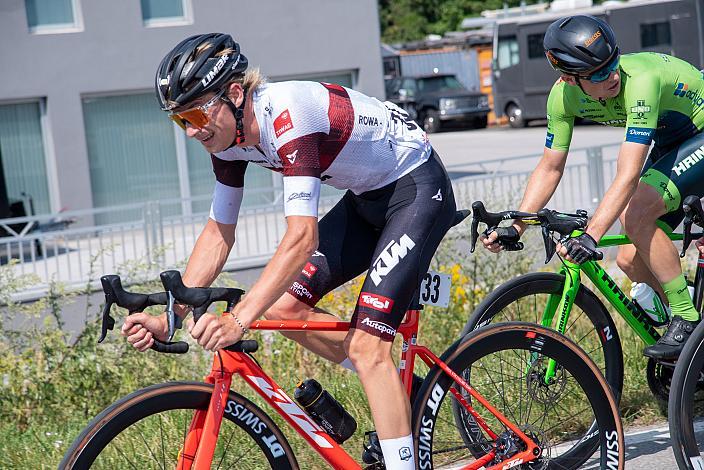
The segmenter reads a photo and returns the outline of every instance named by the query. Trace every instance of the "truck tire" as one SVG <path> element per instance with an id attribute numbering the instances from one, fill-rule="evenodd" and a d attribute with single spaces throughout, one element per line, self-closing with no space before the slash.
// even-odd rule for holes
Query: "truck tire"
<path id="1" fill-rule="evenodd" d="M 508 117 L 510 126 L 513 128 L 524 128 L 527 124 L 527 123 L 523 116 L 523 111 L 516 103 L 511 103 L 507 108 L 506 113 Z"/>
<path id="2" fill-rule="evenodd" d="M 424 112 L 422 122 L 423 128 L 425 132 L 429 134 L 437 132 L 440 130 L 441 123 L 439 118 L 439 114 L 435 109 L 430 109 Z"/>

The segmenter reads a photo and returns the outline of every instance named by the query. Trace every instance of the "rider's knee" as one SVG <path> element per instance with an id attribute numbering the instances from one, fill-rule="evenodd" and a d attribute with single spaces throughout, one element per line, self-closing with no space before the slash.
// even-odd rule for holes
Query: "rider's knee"
<path id="1" fill-rule="evenodd" d="M 635 260 L 636 252 L 633 250 L 619 250 L 616 261 L 619 268 L 622 271 L 630 278 L 630 274 L 634 271 L 635 267 Z"/>
<path id="2" fill-rule="evenodd" d="M 392 360 L 390 354 L 390 344 L 376 337 L 366 333 L 356 332 L 347 336 L 344 342 L 344 348 L 347 356 L 353 364 L 359 373 L 376 368 Z"/>

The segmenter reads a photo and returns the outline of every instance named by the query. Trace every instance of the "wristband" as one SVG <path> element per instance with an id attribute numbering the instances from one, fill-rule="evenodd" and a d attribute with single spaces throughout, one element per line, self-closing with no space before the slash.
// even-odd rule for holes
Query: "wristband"
<path id="1" fill-rule="evenodd" d="M 237 316 L 237 315 L 232 312 L 229 312 L 230 315 L 235 321 L 242 330 L 243 332 L 243 336 L 247 334 L 249 331 L 249 329 L 245 327 L 241 321 Z"/>

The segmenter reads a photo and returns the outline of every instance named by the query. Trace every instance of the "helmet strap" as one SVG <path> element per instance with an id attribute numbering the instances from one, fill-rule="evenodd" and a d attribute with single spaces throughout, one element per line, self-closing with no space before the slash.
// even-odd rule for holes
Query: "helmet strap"
<path id="1" fill-rule="evenodd" d="M 240 106 L 236 106 L 226 95 L 222 98 L 231 110 L 236 122 L 236 129 L 235 136 L 231 144 L 228 148 L 241 144 L 245 141 L 244 124 L 244 110 L 246 102 L 247 88 L 243 88 L 243 99 Z"/>

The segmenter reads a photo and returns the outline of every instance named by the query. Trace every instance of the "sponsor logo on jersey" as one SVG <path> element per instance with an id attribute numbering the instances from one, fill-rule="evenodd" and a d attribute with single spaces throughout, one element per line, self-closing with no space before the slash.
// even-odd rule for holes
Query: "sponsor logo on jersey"
<path id="1" fill-rule="evenodd" d="M 292 122 L 290 113 L 288 109 L 285 109 L 274 121 L 274 125 L 275 133 L 278 138 L 286 132 L 290 130 L 294 127 Z"/>
<path id="2" fill-rule="evenodd" d="M 201 82 L 204 87 L 208 86 L 223 67 L 229 58 L 229 54 L 225 54 L 219 58 L 219 59 L 213 67 L 203 78 Z"/>
<path id="3" fill-rule="evenodd" d="M 361 324 L 377 330 L 382 333 L 388 334 L 395 337 L 396 330 L 383 322 L 372 320 L 368 317 L 366 317 L 362 320 Z"/>
<path id="4" fill-rule="evenodd" d="M 299 192 L 297 193 L 291 193 L 288 198 L 287 202 L 298 199 L 302 200 L 306 200 L 306 201 L 311 199 L 311 193 L 309 192 Z"/>
<path id="5" fill-rule="evenodd" d="M 584 47 L 588 47 L 600 37 L 602 36 L 601 30 L 597 30 L 592 36 L 585 41 L 584 42 Z"/>
<path id="6" fill-rule="evenodd" d="M 546 138 L 545 147 L 550 148 L 552 147 L 554 140 L 554 134 L 549 132 L 548 132 L 546 136 Z"/>
<path id="7" fill-rule="evenodd" d="M 315 257 L 324 257 L 325 255 L 323 253 L 316 250 L 313 254 L 312 256 Z"/>
<path id="8" fill-rule="evenodd" d="M 367 116 L 359 115 L 358 124 L 364 125 L 367 126 L 377 126 L 379 125 L 379 121 L 377 117 L 373 116 Z"/>
<path id="9" fill-rule="evenodd" d="M 295 280 L 290 289 L 290 290 L 300 297 L 304 297 L 310 299 L 314 298 L 312 294 L 307 286 L 296 281 Z"/>
<path id="10" fill-rule="evenodd" d="M 314 275 L 318 268 L 314 265 L 309 262 L 305 265 L 305 266 L 302 271 L 302 274 L 307 277 L 310 278 Z"/>
<path id="11" fill-rule="evenodd" d="M 623 119 L 614 119 L 612 120 L 601 121 L 601 125 L 602 124 L 609 126 L 616 126 L 620 127 L 621 126 L 625 126 L 627 120 Z"/>
<path id="12" fill-rule="evenodd" d="M 394 302 L 393 300 L 383 296 L 375 294 L 365 292 L 361 292 L 358 303 L 358 305 L 368 307 L 383 313 L 390 313 Z"/>
<path id="13" fill-rule="evenodd" d="M 288 154 L 286 155 L 286 159 L 293 165 L 297 157 L 298 149 L 295 150 L 295 151 L 290 154 Z"/>
<path id="14" fill-rule="evenodd" d="M 394 269 L 407 254 L 411 250 L 416 246 L 413 240 L 405 233 L 398 242 L 392 240 L 383 250 L 373 264 L 374 266 L 369 275 L 376 287 L 381 283 L 383 277 L 387 275 L 390 271 Z"/>
<path id="15" fill-rule="evenodd" d="M 632 127 L 628 127 L 626 132 L 625 141 L 630 142 L 645 144 L 650 144 L 654 130 L 649 128 Z"/>
<path id="16" fill-rule="evenodd" d="M 679 82 L 673 94 L 678 97 L 688 99 L 692 101 L 693 105 L 700 107 L 704 102 L 704 97 L 702 97 L 699 90 L 690 91 L 686 83 Z"/>
<path id="17" fill-rule="evenodd" d="M 704 158 L 704 144 L 691 154 L 686 157 L 680 161 L 677 165 L 672 168 L 672 171 L 676 173 L 677 176 L 680 176 L 690 168 L 699 162 Z"/>
<path id="18" fill-rule="evenodd" d="M 648 105 L 646 105 L 645 100 L 637 100 L 636 105 L 636 106 L 630 108 L 630 112 L 636 114 L 638 118 L 642 118 L 643 117 L 645 113 L 647 113 L 651 111 L 651 107 Z"/>
<path id="19" fill-rule="evenodd" d="M 442 189 L 438 189 L 438 191 L 433 197 L 432 195 L 432 199 L 439 201 L 441 201 L 443 200 L 441 190 Z"/>

